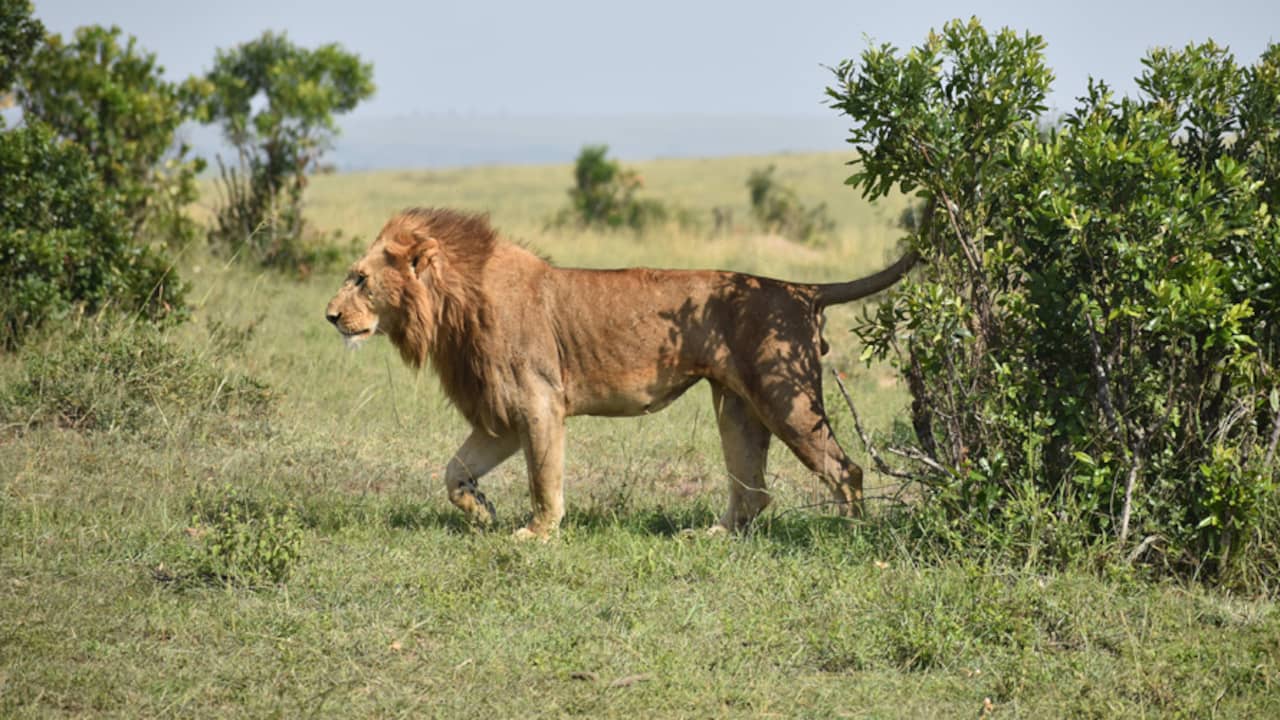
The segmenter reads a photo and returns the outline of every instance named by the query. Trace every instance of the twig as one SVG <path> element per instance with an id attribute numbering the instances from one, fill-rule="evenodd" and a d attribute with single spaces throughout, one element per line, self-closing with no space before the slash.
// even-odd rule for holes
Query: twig
<path id="1" fill-rule="evenodd" d="M 1151 545 L 1162 538 L 1158 535 L 1149 535 L 1131 551 L 1127 559 L 1130 564 L 1134 563 Z"/>
<path id="2" fill-rule="evenodd" d="M 1273 427 L 1267 451 L 1265 455 L 1263 464 L 1264 468 L 1270 466 L 1274 460 L 1278 444 L 1280 444 L 1280 409 L 1278 409 L 1273 419 Z"/>
<path id="3" fill-rule="evenodd" d="M 949 476 L 954 477 L 954 473 L 949 470 L 936 461 L 924 454 L 913 449 L 906 448 L 888 447 L 887 451 L 905 458 L 918 462 L 935 471 Z"/>
<path id="4" fill-rule="evenodd" d="M 1126 478 L 1124 498 L 1120 523 L 1119 540 L 1123 546 L 1127 538 L 1131 513 L 1133 491 L 1142 463 L 1142 457 L 1136 453 Z"/>
<path id="5" fill-rule="evenodd" d="M 889 476 L 904 479 L 912 479 L 910 474 L 891 468 L 884 460 L 870 440 L 863 427 L 851 397 L 838 372 L 833 367 L 832 374 L 841 393 L 851 413 L 856 430 L 864 446 L 876 467 L 877 471 Z"/>
<path id="6" fill-rule="evenodd" d="M 396 401 L 396 394 L 394 389 L 390 367 L 389 359 L 384 357 L 387 375 L 388 386 L 392 403 L 393 410 L 398 428 L 404 426 L 398 410 L 398 405 Z"/>

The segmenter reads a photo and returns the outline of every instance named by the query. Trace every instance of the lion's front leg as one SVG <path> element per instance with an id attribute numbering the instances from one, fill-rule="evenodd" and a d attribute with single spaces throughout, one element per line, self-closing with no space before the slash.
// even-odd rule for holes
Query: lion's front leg
<path id="1" fill-rule="evenodd" d="M 565 424 L 563 411 L 555 407 L 544 407 L 529 416 L 521 430 L 521 439 L 527 464 L 533 516 L 526 527 L 516 531 L 517 539 L 545 539 L 558 528 L 565 513 L 563 494 L 563 475 Z"/>
<path id="2" fill-rule="evenodd" d="M 513 454 L 519 445 L 519 434 L 511 430 L 495 437 L 480 429 L 475 429 L 451 459 L 446 470 L 446 484 L 450 501 L 467 515 L 470 521 L 481 526 L 487 526 L 496 519 L 495 508 L 478 488 L 478 480 Z"/>

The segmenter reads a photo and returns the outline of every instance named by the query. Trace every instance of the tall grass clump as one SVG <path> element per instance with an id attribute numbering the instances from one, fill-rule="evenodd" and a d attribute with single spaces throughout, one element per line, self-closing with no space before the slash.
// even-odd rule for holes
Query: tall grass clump
<path id="1" fill-rule="evenodd" d="M 83 432 L 121 432 L 206 427 L 215 422 L 258 425 L 270 418 L 274 400 L 271 390 L 261 381 L 226 366 L 226 356 L 242 346 L 245 336 L 215 327 L 205 348 L 196 351 L 151 325 L 123 320 L 87 319 L 57 327 L 44 341 L 31 343 L 18 354 L 21 370 L 0 393 L 0 410 L 6 424 L 20 428 L 51 426 Z"/>
<path id="2" fill-rule="evenodd" d="M 1271 213 L 1280 179 L 1275 158 L 1280 152 L 1280 46 L 1271 45 L 1254 66 L 1242 66 L 1213 42 L 1148 54 L 1137 99 L 1118 99 L 1097 81 L 1058 126 L 1044 130 L 1045 97 L 1051 80 L 1039 36 L 988 32 L 976 21 L 951 23 L 905 55 L 883 45 L 839 65 L 830 98 L 856 123 L 851 140 L 860 150 L 851 184 L 873 199 L 896 188 L 917 194 L 922 210 L 909 240 L 929 262 L 858 327 L 872 357 L 889 358 L 900 370 L 912 395 L 908 449 L 949 533 L 1060 557 L 1075 557 L 1087 546 L 1108 542 L 1122 558 L 1214 580 L 1265 585 L 1276 562 L 1277 448 L 1280 423 L 1280 230 Z"/>

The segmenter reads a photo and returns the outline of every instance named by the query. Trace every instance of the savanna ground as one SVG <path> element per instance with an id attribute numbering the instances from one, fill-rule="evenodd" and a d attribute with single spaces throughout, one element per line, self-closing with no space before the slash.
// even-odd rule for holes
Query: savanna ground
<path id="1" fill-rule="evenodd" d="M 514 544 L 509 536 L 528 510 L 522 461 L 511 460 L 482 482 L 502 517 L 495 532 L 472 534 L 447 502 L 440 474 L 467 431 L 428 373 L 414 377 L 382 339 L 347 353 L 321 313 L 341 274 L 325 271 L 299 281 L 190 252 L 181 261 L 196 307 L 193 322 L 169 332 L 169 340 L 200 358 L 265 382 L 275 408 L 229 421 L 205 419 L 226 383 L 144 415 L 133 425 L 79 432 L 59 423 L 4 427 L 0 439 L 0 716 L 426 716 L 831 717 L 1280 716 L 1280 616 L 1273 601 L 1229 596 L 1191 584 L 1146 581 L 1115 565 L 1048 570 L 1003 559 L 918 552 L 900 524 L 882 523 L 896 488 L 868 472 L 871 519 L 853 525 L 816 508 L 826 493 L 776 442 L 769 461 L 776 502 L 745 538 L 708 538 L 680 532 L 709 525 L 723 508 L 726 482 L 707 390 L 700 385 L 664 413 L 645 418 L 571 421 L 566 468 L 569 513 L 560 537 L 548 544 Z M 310 189 L 309 217 L 320 229 L 341 230 L 362 247 L 391 212 L 418 203 L 488 211 L 501 230 L 568 265 L 718 267 L 811 281 L 844 279 L 880 268 L 892 257 L 898 204 L 873 209 L 843 186 L 842 154 L 638 163 L 648 195 L 709 215 L 712 206 L 732 206 L 738 224 L 749 225 L 744 182 L 750 170 L 773 161 L 806 202 L 826 201 L 840 228 L 823 248 L 801 247 L 750 232 L 658 231 L 643 237 L 544 230 L 545 221 L 565 200 L 568 166 L 368 173 L 318 177 Z M 181 570 L 201 538 L 200 503 L 231 490 L 251 504 L 287 508 L 298 524 L 300 555 L 284 583 L 194 580 Z M 828 313 L 829 367 L 842 371 L 870 430 L 883 438 L 902 414 L 906 396 L 886 368 L 864 368 L 850 327 L 857 307 Z M 867 465 L 844 402 L 828 378 L 828 406 L 846 449 Z M 28 366 L 4 356 L 0 381 L 19 382 Z M 57 338 L 43 338 L 38 352 L 58 353 Z"/>

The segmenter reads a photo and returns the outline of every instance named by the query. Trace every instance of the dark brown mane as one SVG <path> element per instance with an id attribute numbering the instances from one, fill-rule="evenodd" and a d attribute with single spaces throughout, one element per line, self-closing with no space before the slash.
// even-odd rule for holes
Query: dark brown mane
<path id="1" fill-rule="evenodd" d="M 400 290 L 401 306 L 406 315 L 401 326 L 387 331 L 406 363 L 419 368 L 429 359 L 452 403 L 474 424 L 493 432 L 509 423 L 509 414 L 494 378 L 495 369 L 487 361 L 498 359 L 483 346 L 488 335 L 490 300 L 483 291 L 482 280 L 486 265 L 500 241 L 487 216 L 445 209 L 415 208 L 403 211 L 387 222 L 380 234 L 389 261 L 398 271 L 403 284 Z"/>

